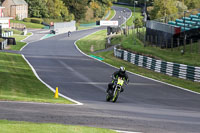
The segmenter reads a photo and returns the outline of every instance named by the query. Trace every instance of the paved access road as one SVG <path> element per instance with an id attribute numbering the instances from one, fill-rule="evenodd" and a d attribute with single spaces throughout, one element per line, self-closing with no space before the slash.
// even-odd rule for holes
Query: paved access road
<path id="1" fill-rule="evenodd" d="M 133 131 L 151 133 L 164 133 L 168 132 L 173 133 L 196 133 L 200 132 L 200 95 L 185 91 L 181 89 L 164 84 L 145 78 L 129 73 L 130 81 L 130 85 L 126 87 L 124 92 L 120 95 L 118 100 L 116 103 L 106 102 L 105 100 L 107 84 L 110 80 L 110 75 L 117 69 L 103 63 L 90 58 L 78 51 L 74 44 L 75 41 L 83 37 L 101 29 L 102 28 L 98 28 L 88 30 L 73 32 L 71 37 L 67 37 L 67 34 L 60 35 L 47 39 L 31 43 L 22 50 L 22 53 L 35 69 L 40 78 L 52 87 L 54 88 L 58 86 L 60 93 L 84 104 L 85 105 L 80 106 L 45 104 L 30 103 L 4 102 L 0 102 L 0 119 L 19 120 L 23 121 L 44 122 L 59 123 L 79 125 L 83 125 Z M 114 7 L 117 12 L 115 19 L 118 20 L 121 8 Z"/>

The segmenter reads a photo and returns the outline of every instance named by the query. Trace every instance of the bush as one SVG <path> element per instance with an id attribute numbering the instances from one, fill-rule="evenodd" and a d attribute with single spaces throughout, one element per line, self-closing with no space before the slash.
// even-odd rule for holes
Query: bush
<path id="1" fill-rule="evenodd" d="M 40 24 L 44 21 L 42 19 L 36 18 L 31 18 L 31 22 L 34 23 Z"/>
<path id="2" fill-rule="evenodd" d="M 31 18 L 24 18 L 23 21 L 26 22 L 31 22 Z"/>

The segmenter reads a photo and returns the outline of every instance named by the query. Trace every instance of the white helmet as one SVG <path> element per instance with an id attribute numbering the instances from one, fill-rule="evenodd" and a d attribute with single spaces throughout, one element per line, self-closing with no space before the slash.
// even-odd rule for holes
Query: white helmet
<path id="1" fill-rule="evenodd" d="M 124 72 L 125 72 L 125 67 L 121 66 L 119 71 Z"/>

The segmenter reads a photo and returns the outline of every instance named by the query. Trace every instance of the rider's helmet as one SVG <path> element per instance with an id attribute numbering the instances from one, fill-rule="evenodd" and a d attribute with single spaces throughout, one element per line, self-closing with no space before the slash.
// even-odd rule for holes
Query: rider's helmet
<path id="1" fill-rule="evenodd" d="M 121 66 L 119 70 L 120 72 L 125 73 L 125 67 Z"/>

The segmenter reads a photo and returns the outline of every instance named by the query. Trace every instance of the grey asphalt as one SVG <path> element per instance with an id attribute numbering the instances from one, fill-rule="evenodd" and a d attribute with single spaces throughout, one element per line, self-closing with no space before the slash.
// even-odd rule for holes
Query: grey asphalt
<path id="1" fill-rule="evenodd" d="M 59 92 L 66 96 L 85 104 L 81 106 L 59 105 L 51 104 L 25 103 L 9 102 L 0 102 L 0 119 L 27 121 L 39 122 L 58 123 L 78 125 L 83 125 L 106 128 L 151 133 L 200 133 L 200 95 L 158 82 L 129 73 L 130 83 L 120 95 L 117 103 L 105 102 L 105 91 L 111 75 L 117 69 L 101 62 L 88 57 L 78 51 L 74 44 L 75 41 L 102 28 L 96 28 L 94 29 L 73 32 L 71 37 L 67 37 L 67 34 L 63 34 L 43 40 L 31 43 L 24 48 L 21 52 L 35 69 L 41 79 L 54 88 L 58 86 L 59 88 Z M 117 14 L 114 20 L 118 19 L 118 16 L 123 9 L 121 8 L 114 7 L 117 12 Z"/>

